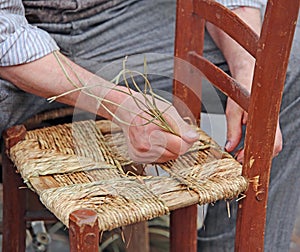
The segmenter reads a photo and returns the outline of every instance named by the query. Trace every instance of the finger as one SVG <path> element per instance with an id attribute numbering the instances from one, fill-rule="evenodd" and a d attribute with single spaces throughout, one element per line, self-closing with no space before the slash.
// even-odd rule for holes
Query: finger
<path id="1" fill-rule="evenodd" d="M 273 157 L 277 156 L 281 151 L 283 146 L 283 140 L 281 130 L 279 124 L 279 122 L 277 125 L 275 137 L 275 140 L 273 152 Z"/>
<path id="2" fill-rule="evenodd" d="M 173 153 L 167 150 L 164 150 L 163 154 L 154 162 L 157 163 L 161 163 L 166 162 L 170 160 L 174 160 L 178 158 L 178 155 L 175 153 Z"/>
<path id="3" fill-rule="evenodd" d="M 158 146 L 157 145 L 154 149 L 144 152 L 138 151 L 137 149 L 133 148 L 129 148 L 128 150 L 130 158 L 134 161 L 140 163 L 160 163 L 175 159 L 179 156 L 178 155 L 171 152 L 162 147 Z"/>
<path id="4" fill-rule="evenodd" d="M 225 147 L 226 151 L 230 152 L 234 150 L 240 142 L 242 134 L 242 123 L 243 111 L 240 109 L 232 109 L 234 110 L 227 109 L 226 111 L 227 125 L 227 141 Z"/>
<path id="5" fill-rule="evenodd" d="M 243 112 L 242 123 L 244 125 L 248 124 L 247 123 L 248 117 L 248 113 L 244 112 Z"/>
<path id="6" fill-rule="evenodd" d="M 182 138 L 171 133 L 162 131 L 153 131 L 150 136 L 150 140 L 151 148 L 155 148 L 158 146 L 172 153 L 176 156 L 178 156 L 183 154 L 193 145 L 193 141 L 192 143 L 184 141 Z"/>
<path id="7" fill-rule="evenodd" d="M 227 120 L 227 140 L 225 146 L 225 150 L 229 152 L 233 151 L 238 145 L 241 139 L 242 135 L 242 130 L 241 121 L 239 120 L 237 120 L 241 118 L 237 118 L 237 119 L 235 122 L 233 118 L 230 118 L 230 120 Z"/>
<path id="8" fill-rule="evenodd" d="M 282 135 L 279 124 L 277 126 L 275 137 L 275 142 L 273 152 L 273 157 L 275 157 L 281 152 L 283 143 Z M 243 163 L 244 159 L 244 148 L 236 153 L 235 157 L 238 162 Z"/>
<path id="9" fill-rule="evenodd" d="M 242 164 L 243 164 L 244 158 L 244 149 L 241 149 L 241 150 L 237 152 L 235 157 L 238 162 Z"/>
<path id="10" fill-rule="evenodd" d="M 135 161 L 139 160 L 141 162 L 164 162 L 171 159 L 175 159 L 179 156 L 187 151 L 192 145 L 192 143 L 188 143 L 184 141 L 179 137 L 175 135 L 164 131 L 158 130 L 154 130 L 149 135 L 139 141 L 138 145 L 134 140 L 133 142 L 134 136 L 128 139 L 130 147 L 129 152 L 130 150 L 130 155 Z"/>
<path id="11" fill-rule="evenodd" d="M 193 143 L 199 139 L 199 135 L 197 131 L 196 130 L 195 126 L 193 126 L 187 123 L 181 118 L 177 112 L 176 110 L 172 111 L 172 117 L 168 114 L 165 115 L 165 119 L 166 119 L 169 125 L 173 131 L 177 134 L 187 143 Z"/>
<path id="12" fill-rule="evenodd" d="M 177 158 L 180 154 L 186 151 L 192 144 L 187 144 L 179 137 L 173 134 L 163 131 L 159 128 L 151 128 L 150 132 L 148 132 L 149 128 L 145 127 L 132 127 L 127 137 L 128 149 L 131 158 L 136 161 L 143 162 L 147 162 L 164 161 Z"/>

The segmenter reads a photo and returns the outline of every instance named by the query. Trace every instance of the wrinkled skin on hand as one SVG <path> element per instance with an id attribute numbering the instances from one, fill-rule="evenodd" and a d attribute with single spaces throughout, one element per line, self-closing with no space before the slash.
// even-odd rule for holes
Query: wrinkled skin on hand
<path id="1" fill-rule="evenodd" d="M 253 72 L 255 65 L 255 59 L 245 50 L 229 36 L 217 27 L 207 22 L 207 28 L 214 41 L 223 54 L 229 67 L 231 76 L 237 80 L 240 84 L 250 92 L 253 78 Z M 228 98 L 226 110 L 227 126 L 227 143 L 225 147 L 225 151 L 232 152 L 238 145 L 242 136 L 242 126 L 247 123 L 247 113 L 240 108 L 235 102 Z M 260 10 L 256 8 L 240 6 L 232 10 L 241 18 L 241 19 L 259 35 L 260 33 L 262 23 Z M 278 155 L 282 148 L 282 137 L 279 122 L 277 126 L 273 156 Z M 243 149 L 236 152 L 236 157 L 239 162 L 243 162 L 244 156 L 244 151 Z"/>
<path id="2" fill-rule="evenodd" d="M 118 123 L 121 127 L 126 136 L 128 147 L 129 156 L 136 162 L 143 163 L 161 163 L 173 159 L 175 159 L 180 155 L 184 154 L 193 144 L 193 143 L 199 139 L 199 135 L 192 126 L 188 125 L 180 116 L 174 107 L 164 102 L 157 100 L 155 102 L 157 107 L 160 111 L 164 111 L 163 116 L 176 134 L 171 133 L 163 129 L 159 126 L 153 123 L 149 123 L 149 119 L 153 119 L 144 111 L 144 108 L 139 108 L 134 102 L 132 97 L 127 97 L 122 103 L 116 111 L 115 115 L 128 123 Z M 134 96 L 139 99 L 143 100 L 144 99 L 141 94 L 135 92 Z M 130 112 L 122 108 L 126 107 Z"/>

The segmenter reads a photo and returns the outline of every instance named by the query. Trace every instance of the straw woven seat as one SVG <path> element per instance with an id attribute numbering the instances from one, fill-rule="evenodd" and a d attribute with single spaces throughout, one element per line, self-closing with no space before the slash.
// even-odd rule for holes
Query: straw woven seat
<path id="1" fill-rule="evenodd" d="M 247 181 L 241 175 L 241 165 L 228 154 L 223 151 L 217 144 L 200 129 L 200 139 L 187 154 L 180 157 L 175 161 L 162 164 L 161 168 L 169 173 L 169 177 L 145 176 L 131 176 L 125 172 L 124 167 L 136 165 L 128 158 L 124 136 L 118 128 L 108 121 L 84 121 L 28 131 L 24 140 L 19 142 L 10 149 L 10 156 L 27 185 L 39 195 L 41 202 L 67 226 L 69 226 L 69 215 L 74 211 L 80 209 L 91 209 L 97 212 L 99 227 L 101 231 L 109 230 L 164 215 L 177 208 L 198 203 L 203 204 L 236 197 L 247 188 Z"/>

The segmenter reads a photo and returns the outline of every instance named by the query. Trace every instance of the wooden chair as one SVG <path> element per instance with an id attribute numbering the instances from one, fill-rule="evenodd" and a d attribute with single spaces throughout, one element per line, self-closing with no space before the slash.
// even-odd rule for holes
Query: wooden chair
<path id="1" fill-rule="evenodd" d="M 245 143 L 245 156 L 242 175 L 250 182 L 245 198 L 239 202 L 235 248 L 238 251 L 264 250 L 264 233 L 269 180 L 275 132 L 280 107 L 288 60 L 299 9 L 299 1 L 268 1 L 260 37 L 256 34 L 236 16 L 214 1 L 184 0 L 177 0 L 177 9 L 176 38 L 175 56 L 190 62 L 195 66 L 200 69 L 209 81 L 238 103 L 249 115 Z M 256 64 L 252 86 L 251 97 L 240 86 L 237 82 L 202 57 L 204 29 L 198 28 L 205 25 L 205 21 L 211 22 L 233 38 L 256 59 Z M 188 89 L 179 82 L 175 82 L 174 92 L 176 96 L 180 97 L 191 110 L 196 118 L 200 117 L 200 111 L 195 108 L 198 98 L 193 89 L 198 83 L 192 73 L 190 79 L 192 89 Z M 178 227 L 183 226 L 185 210 L 178 210 L 173 223 L 179 223 Z M 175 66 L 175 74 L 180 75 L 189 73 Z M 171 225 L 171 229 L 175 234 L 180 229 L 175 225 Z M 196 239 L 196 233 L 191 231 L 189 235 L 191 240 Z M 180 243 L 187 238 L 182 234 L 182 239 L 175 246 L 180 248 Z M 191 214 L 195 210 L 195 206 L 190 208 Z M 176 251 L 184 251 L 184 246 L 182 248 Z"/>
<path id="2" fill-rule="evenodd" d="M 265 221 L 269 176 L 275 132 L 288 59 L 298 12 L 299 1 L 287 2 L 283 0 L 269 1 L 260 38 L 235 15 L 225 8 L 213 1 L 187 0 L 178 0 L 175 56 L 193 64 L 215 85 L 241 105 L 249 114 L 245 146 L 246 151 L 242 177 L 241 165 L 219 147 L 215 142 L 199 129 L 201 136 L 193 151 L 173 162 L 162 164 L 162 168 L 170 173 L 170 177 L 153 177 L 127 176 L 121 168 L 132 164 L 123 148 L 124 140 L 118 128 L 105 121 L 87 121 L 28 131 L 22 126 L 13 127 L 4 132 L 5 149 L 3 153 L 3 185 L 4 189 L 3 216 L 4 224 L 3 251 L 24 251 L 26 221 L 45 217 L 29 215 L 26 206 L 26 200 L 23 179 L 38 194 L 41 200 L 69 229 L 71 251 L 98 251 L 100 232 L 150 219 L 170 212 L 171 251 L 197 251 L 197 203 L 203 204 L 236 197 L 248 187 L 245 199 L 241 200 L 238 215 L 236 246 L 237 251 L 263 250 L 263 237 Z M 229 34 L 256 58 L 256 65 L 251 98 L 238 83 L 202 57 L 204 20 L 215 24 Z M 186 103 L 196 118 L 200 118 L 199 99 L 192 90 L 175 80 L 174 85 L 174 94 Z M 199 93 L 199 80 L 194 72 L 187 71 L 175 63 L 175 77 L 184 76 Z M 81 143 L 82 136 L 87 141 L 92 131 L 98 144 L 76 145 L 76 141 Z M 102 206 L 102 202 L 111 203 L 108 211 Z M 95 153 L 95 146 L 103 151 L 98 157 Z M 113 149 L 117 146 L 123 150 L 122 155 Z M 74 129 L 81 138 L 74 139 Z M 29 172 L 28 167 L 33 165 L 34 170 Z M 74 155 L 80 156 L 80 160 L 74 159 Z M 132 191 L 125 195 L 128 188 Z M 15 166 L 21 175 L 16 173 Z M 184 116 L 186 111 L 180 111 Z"/>

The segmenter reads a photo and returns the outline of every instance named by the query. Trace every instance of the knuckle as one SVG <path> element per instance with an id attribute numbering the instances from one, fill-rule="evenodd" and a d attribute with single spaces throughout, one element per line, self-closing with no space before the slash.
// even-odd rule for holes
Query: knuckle
<path id="1" fill-rule="evenodd" d="M 136 151 L 139 152 L 147 152 L 151 150 L 151 146 L 149 144 L 143 143 L 142 142 L 138 144 L 135 146 Z"/>

